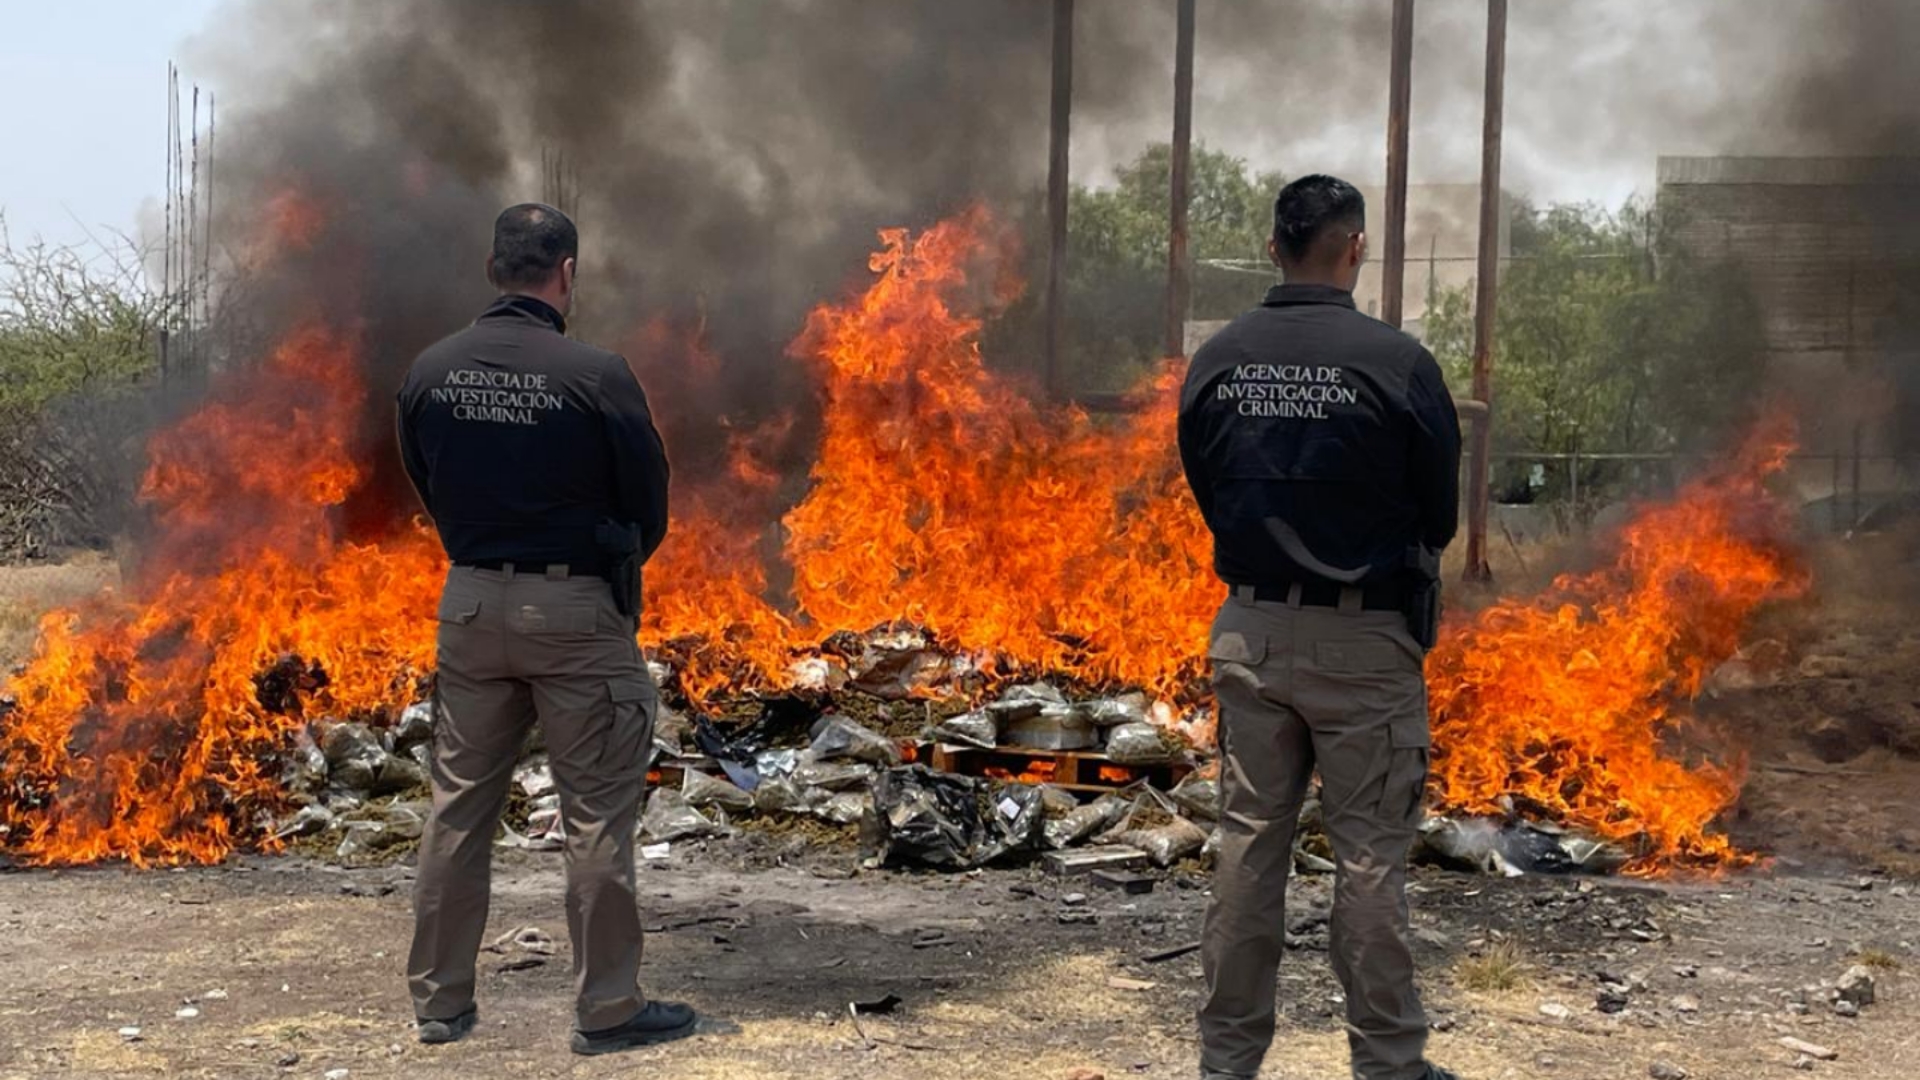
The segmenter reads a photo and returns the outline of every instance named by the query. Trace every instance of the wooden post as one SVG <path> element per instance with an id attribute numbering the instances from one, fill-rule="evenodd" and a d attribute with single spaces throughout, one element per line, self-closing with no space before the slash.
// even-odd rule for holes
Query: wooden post
<path id="1" fill-rule="evenodd" d="M 1393 0 L 1389 114 L 1387 132 L 1387 180 L 1385 218 L 1385 236 L 1380 317 L 1386 323 L 1397 328 L 1402 325 L 1405 282 L 1408 156 L 1414 0 Z"/>
<path id="2" fill-rule="evenodd" d="M 1193 74 L 1196 0 L 1177 0 L 1174 119 L 1171 149 L 1170 220 L 1166 323 L 1163 356 L 1176 357 L 1185 355 L 1185 326 L 1191 303 L 1191 264 L 1189 256 L 1189 212 Z"/>
<path id="3" fill-rule="evenodd" d="M 1052 27 L 1052 83 L 1048 198 L 1050 239 L 1050 254 L 1046 301 L 1045 387 L 1050 396 L 1059 396 L 1060 367 L 1064 349 L 1064 298 L 1067 263 L 1069 180 L 1069 139 L 1072 96 L 1072 49 L 1074 0 L 1054 0 Z"/>
<path id="4" fill-rule="evenodd" d="M 1486 541 L 1489 507 L 1492 390 L 1491 377 L 1499 269 L 1499 242 L 1501 227 L 1501 161 L 1507 0 L 1489 0 L 1485 87 L 1485 107 L 1471 395 L 1490 409 L 1474 426 L 1471 437 L 1466 574 L 1469 581 L 1486 582 L 1491 580 Z"/>

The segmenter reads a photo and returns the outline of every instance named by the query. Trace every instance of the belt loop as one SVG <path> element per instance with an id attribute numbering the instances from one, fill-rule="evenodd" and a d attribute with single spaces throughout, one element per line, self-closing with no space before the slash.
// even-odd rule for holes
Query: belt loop
<path id="1" fill-rule="evenodd" d="M 1230 595 L 1235 601 L 1242 605 L 1252 605 L 1256 599 L 1256 588 L 1248 585 L 1232 585 Z"/>
<path id="2" fill-rule="evenodd" d="M 1298 610 L 1302 605 L 1303 585 L 1297 581 L 1289 584 L 1286 602 L 1289 607 Z"/>
<path id="3" fill-rule="evenodd" d="M 1337 608 L 1339 613 L 1343 615 L 1358 615 L 1363 610 L 1364 594 L 1362 589 L 1350 585 L 1340 588 Z"/>
<path id="4" fill-rule="evenodd" d="M 511 562 L 502 561 L 501 570 L 506 581 L 512 581 L 515 576 L 515 565 Z"/>
<path id="5" fill-rule="evenodd" d="M 549 564 L 546 569 L 545 578 L 550 581 L 563 581 L 568 580 L 570 573 L 570 567 L 565 564 Z"/>

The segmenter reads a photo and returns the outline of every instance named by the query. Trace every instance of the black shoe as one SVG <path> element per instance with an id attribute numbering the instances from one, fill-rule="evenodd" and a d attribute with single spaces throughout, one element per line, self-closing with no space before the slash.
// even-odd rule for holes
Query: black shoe
<path id="1" fill-rule="evenodd" d="M 698 1017 L 694 1009 L 684 1004 L 658 1001 L 651 1001 L 637 1014 L 623 1025 L 595 1031 L 574 1031 L 570 1047 L 575 1054 L 598 1055 L 673 1041 L 692 1035 L 695 1031 Z"/>
<path id="2" fill-rule="evenodd" d="M 1427 1062 L 1423 1080 L 1461 1080 L 1456 1074 Z"/>
<path id="3" fill-rule="evenodd" d="M 417 1019 L 417 1036 L 420 1043 L 432 1045 L 451 1043 L 460 1040 L 472 1032 L 477 1024 L 477 1006 L 452 1019 L 442 1020 Z"/>

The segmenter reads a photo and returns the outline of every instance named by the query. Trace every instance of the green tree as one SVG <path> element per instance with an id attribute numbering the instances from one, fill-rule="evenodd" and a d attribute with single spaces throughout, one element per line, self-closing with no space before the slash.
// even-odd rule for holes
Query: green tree
<path id="1" fill-rule="evenodd" d="M 155 337 L 161 319 L 161 300 L 146 290 L 132 251 L 48 246 L 39 242 L 15 248 L 0 217 L 0 415 L 15 420 L 34 417 L 55 400 L 124 386 L 150 372 L 156 364 Z"/>
<path id="2" fill-rule="evenodd" d="M 1068 347 L 1063 382 L 1075 391 L 1119 390 L 1132 384 L 1147 365 L 1161 357 L 1165 327 L 1165 297 L 1170 221 L 1171 147 L 1165 143 L 1150 145 L 1140 156 L 1115 170 L 1113 186 L 1074 186 L 1070 192 L 1066 315 Z M 1265 260 L 1265 241 L 1271 229 L 1272 201 L 1283 180 L 1278 174 L 1254 172 L 1243 159 L 1198 145 L 1190 161 L 1189 254 L 1196 264 L 1191 309 L 1194 318 L 1223 318 L 1251 306 L 1263 286 L 1256 277 L 1204 266 L 1205 260 Z M 1035 349 L 1041 338 L 1046 237 L 1044 215 L 1034 215 L 1025 224 L 1036 275 L 1021 303 L 1002 320 L 990 342 L 1008 349 Z"/>
<path id="3" fill-rule="evenodd" d="M 1615 214 L 1583 204 L 1521 209 L 1513 234 L 1513 258 L 1502 271 L 1495 331 L 1495 450 L 1518 455 L 1687 451 L 1717 437 L 1750 410 L 1762 355 L 1754 306 L 1738 279 L 1724 271 L 1694 264 L 1665 242 L 1658 222 L 1640 205 L 1631 204 Z M 1424 321 L 1423 334 L 1459 394 L 1469 385 L 1473 303 L 1470 286 L 1440 294 Z M 1589 462 L 1581 470 L 1580 483 L 1589 492 L 1625 478 L 1627 468 L 1619 463 Z M 1523 462 L 1496 471 L 1496 487 L 1515 495 L 1528 487 L 1532 468 Z M 1554 462 L 1544 469 L 1549 494 L 1558 494 L 1571 480 L 1566 466 Z"/>

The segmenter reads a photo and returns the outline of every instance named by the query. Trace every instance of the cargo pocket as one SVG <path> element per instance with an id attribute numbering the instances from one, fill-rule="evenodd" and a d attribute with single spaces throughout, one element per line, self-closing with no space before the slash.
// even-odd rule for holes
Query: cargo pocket
<path id="1" fill-rule="evenodd" d="M 1389 768 L 1388 798 L 1383 801 L 1383 812 L 1390 814 L 1399 813 L 1399 817 L 1388 816 L 1389 821 L 1403 822 L 1412 827 L 1417 827 L 1423 814 L 1430 759 L 1430 731 L 1428 717 L 1423 714 L 1395 719 L 1389 726 L 1389 739 L 1392 750 Z"/>
<path id="2" fill-rule="evenodd" d="M 459 625 L 469 625 L 478 617 L 481 606 L 479 599 L 461 594 L 452 589 L 446 589 L 440 598 L 436 614 L 438 622 Z"/>
<path id="3" fill-rule="evenodd" d="M 619 774 L 636 773 L 644 775 L 647 765 L 647 754 L 651 744 L 651 731 L 657 707 L 657 692 L 647 679 L 613 679 L 609 684 L 612 713 L 607 744 L 603 751 L 603 761 L 607 768 Z"/>
<path id="4" fill-rule="evenodd" d="M 1257 681 L 1254 669 L 1266 661 L 1269 649 L 1267 637 L 1262 633 L 1237 630 L 1215 630 L 1210 639 L 1207 652 L 1212 671 L 1212 679 L 1216 687 L 1227 680 L 1238 680 L 1250 683 Z"/>

